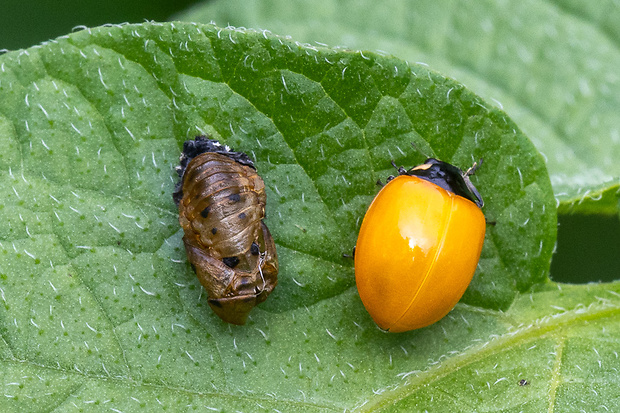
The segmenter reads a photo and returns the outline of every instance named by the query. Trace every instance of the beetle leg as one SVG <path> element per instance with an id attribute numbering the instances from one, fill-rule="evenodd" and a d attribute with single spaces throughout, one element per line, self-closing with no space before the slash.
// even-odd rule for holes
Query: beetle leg
<path id="1" fill-rule="evenodd" d="M 474 162 L 474 163 L 464 174 L 464 176 L 470 176 L 474 174 L 478 168 L 482 165 L 483 161 L 483 158 L 480 158 L 478 162 Z"/>
<path id="2" fill-rule="evenodd" d="M 344 253 L 342 254 L 343 258 L 347 258 L 354 259 L 355 255 L 355 253 L 356 247 L 354 246 L 350 255 Z"/>
<path id="3" fill-rule="evenodd" d="M 482 164 L 484 158 L 480 158 L 479 162 L 475 162 L 468 170 L 461 174 L 467 187 L 476 198 L 475 202 L 478 207 L 482 208 L 485 205 L 478 191 L 475 187 L 470 181 L 469 176 L 473 175 L 476 171 Z"/>

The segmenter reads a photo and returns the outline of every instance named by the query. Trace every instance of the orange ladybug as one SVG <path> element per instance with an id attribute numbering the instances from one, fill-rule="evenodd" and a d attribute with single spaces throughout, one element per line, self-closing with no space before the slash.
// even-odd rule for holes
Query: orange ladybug
<path id="1" fill-rule="evenodd" d="M 232 324 L 243 325 L 252 309 L 267 298 L 277 284 L 278 264 L 275 243 L 267 227 L 264 223 L 266 198 L 264 181 L 257 173 L 252 161 L 245 153 L 232 151 L 228 146 L 221 145 L 218 141 L 201 136 L 184 143 L 177 172 L 181 179 L 174 191 L 173 198 L 179 209 L 179 221 L 184 233 L 183 241 L 186 249 L 188 260 L 208 294 L 208 304 L 222 320 Z"/>
<path id="2" fill-rule="evenodd" d="M 450 164 L 430 157 L 425 163 L 408 170 L 398 167 L 399 177 L 391 177 L 374 199 L 368 209 L 361 226 L 355 250 L 355 278 L 360 297 L 366 309 L 379 327 L 390 332 L 402 332 L 425 327 L 443 318 L 459 301 L 473 277 L 481 252 L 486 230 L 485 216 L 482 212 L 483 199 L 468 177 L 477 169 L 476 164 L 465 172 Z"/>

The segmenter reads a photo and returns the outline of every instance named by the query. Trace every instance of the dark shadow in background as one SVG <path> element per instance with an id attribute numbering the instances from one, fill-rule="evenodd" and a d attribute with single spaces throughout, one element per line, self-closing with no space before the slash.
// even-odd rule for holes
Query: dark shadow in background
<path id="1" fill-rule="evenodd" d="M 561 215 L 557 218 L 559 223 L 557 249 L 551 264 L 551 277 L 553 281 L 578 284 L 596 281 L 608 282 L 620 279 L 620 220 L 618 216 L 577 215 Z"/>
<path id="2" fill-rule="evenodd" d="M 68 0 L 0 0 L 0 49 L 6 49 L 13 50 L 21 48 L 26 48 L 71 32 L 74 27 L 80 25 L 91 27 L 109 23 L 120 23 L 124 22 L 141 23 L 146 19 L 150 20 L 165 21 L 173 14 L 180 11 L 197 2 L 196 0 Z"/>

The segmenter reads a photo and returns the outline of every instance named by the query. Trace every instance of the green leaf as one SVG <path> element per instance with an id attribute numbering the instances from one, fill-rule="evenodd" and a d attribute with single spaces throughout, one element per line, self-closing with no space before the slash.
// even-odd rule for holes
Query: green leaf
<path id="1" fill-rule="evenodd" d="M 0 399 L 1 411 L 94 410 L 144 411 L 210 409 L 229 411 L 340 411 L 368 405 L 393 406 L 427 396 L 457 401 L 458 376 L 477 362 L 489 363 L 507 353 L 515 359 L 526 358 L 521 348 L 538 336 L 556 343 L 566 339 L 564 320 L 608 322 L 616 317 L 615 285 L 559 292 L 546 283 L 556 228 L 555 205 L 543 158 L 509 118 L 453 80 L 389 56 L 304 45 L 265 33 L 193 24 L 148 24 L 88 29 L 33 48 L 0 56 L 0 217 L 0 352 L 6 398 Z M 393 172 L 390 161 L 409 166 L 424 161 L 424 151 L 464 168 L 481 158 L 486 160 L 473 179 L 486 201 L 485 215 L 497 225 L 489 226 L 478 271 L 461 304 L 439 324 L 406 334 L 385 334 L 377 329 L 364 309 L 355 290 L 352 262 L 342 256 L 353 248 L 362 216 L 377 190 L 375 182 Z M 244 327 L 225 325 L 209 310 L 204 292 L 186 261 L 176 209 L 171 197 L 181 142 L 205 132 L 254 158 L 267 187 L 267 223 L 278 245 L 281 284 Z M 556 376 L 534 376 L 528 401 L 547 397 Z M 568 301 L 566 315 L 548 306 L 547 298 Z M 477 396 L 505 408 L 513 399 Z M 480 390 L 493 372 L 471 380 Z M 449 379 L 435 390 L 417 384 Z M 511 387 L 493 387 L 496 392 L 512 392 Z M 544 292 L 523 295 L 537 285 Z M 610 325 L 600 340 L 616 331 Z"/>
<path id="2" fill-rule="evenodd" d="M 360 411 L 440 411 L 444 412 L 475 411 L 615 411 L 620 408 L 620 398 L 616 386 L 618 382 L 616 371 L 620 364 L 616 343 L 619 336 L 619 283 L 604 285 L 573 286 L 565 285 L 549 285 L 541 291 L 520 297 L 509 311 L 501 317 L 493 317 L 492 333 L 478 342 L 475 338 L 464 351 L 442 361 L 443 355 L 433 360 L 442 362 L 422 372 L 415 370 L 400 374 L 404 382 L 372 398 Z M 479 314 L 486 322 L 490 322 L 490 317 Z M 542 312 L 548 312 L 546 316 L 539 318 Z"/>
<path id="3" fill-rule="evenodd" d="M 620 212 L 620 130 L 618 122 L 620 87 L 617 71 L 620 61 L 620 11 L 612 1 L 586 2 L 567 0 L 533 0 L 514 2 L 472 2 L 455 0 L 450 2 L 393 0 L 385 2 L 324 0 L 309 2 L 301 0 L 259 0 L 248 3 L 242 0 L 221 0 L 207 2 L 175 17 L 184 20 L 260 28 L 314 44 L 318 42 L 368 50 L 382 50 L 413 62 L 425 62 L 435 69 L 459 80 L 490 102 L 504 108 L 545 156 L 561 213 L 595 213 L 612 214 Z"/>

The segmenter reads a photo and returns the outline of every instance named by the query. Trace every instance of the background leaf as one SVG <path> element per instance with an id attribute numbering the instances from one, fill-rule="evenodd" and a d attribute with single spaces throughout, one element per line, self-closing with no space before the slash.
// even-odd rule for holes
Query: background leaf
<path id="1" fill-rule="evenodd" d="M 505 109 L 545 156 L 561 213 L 591 213 L 618 214 L 620 193 L 620 130 L 616 116 L 620 111 L 620 83 L 616 68 L 620 65 L 619 36 L 620 9 L 614 1 L 584 2 L 565 0 L 531 0 L 519 2 L 470 2 L 457 0 L 448 2 L 393 0 L 387 2 L 322 0 L 317 2 L 278 0 L 260 0 L 249 3 L 238 0 L 218 0 L 205 3 L 174 17 L 183 20 L 207 22 L 265 29 L 311 43 L 318 42 L 368 50 L 382 50 L 413 62 L 422 62 L 464 83 L 487 100 Z"/>
<path id="2" fill-rule="evenodd" d="M 235 411 L 337 411 L 423 406 L 444 412 L 480 403 L 503 410 L 553 405 L 558 409 L 586 400 L 595 389 L 608 409 L 618 405 L 611 390 L 618 362 L 611 343 L 617 338 L 618 284 L 560 288 L 545 281 L 555 237 L 554 201 L 542 157 L 509 118 L 458 84 L 425 69 L 388 56 L 308 46 L 259 32 L 177 23 L 137 25 L 86 30 L 28 50 L 0 56 L 0 121 L 2 217 L 0 255 L 0 349 L 5 399 L 0 402 L 3 411 L 92 410 L 151 411 L 205 408 Z M 377 190 L 374 181 L 391 173 L 390 159 L 409 166 L 425 158 L 410 143 L 465 168 L 482 156 L 486 161 L 475 181 L 486 200 L 485 215 L 498 223 L 488 231 L 479 271 L 462 303 L 440 323 L 405 334 L 384 334 L 374 326 L 354 290 L 352 263 L 341 256 L 353 247 L 360 218 Z M 202 289 L 186 263 L 176 211 L 170 195 L 175 181 L 174 170 L 182 140 L 206 132 L 255 158 L 268 190 L 268 224 L 277 242 L 281 265 L 280 285 L 244 328 L 225 325 L 209 310 Z M 519 387 L 521 378 L 532 384 Z"/>

